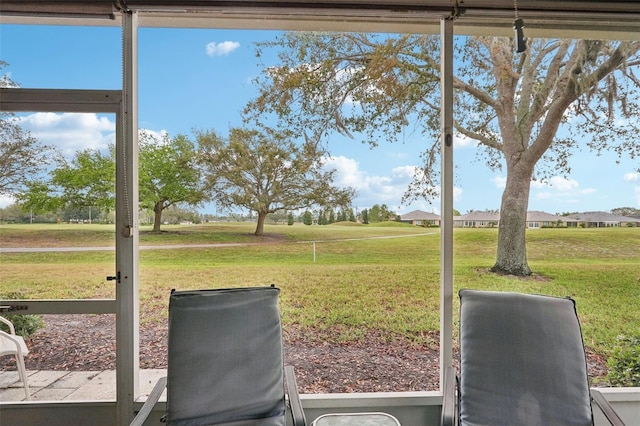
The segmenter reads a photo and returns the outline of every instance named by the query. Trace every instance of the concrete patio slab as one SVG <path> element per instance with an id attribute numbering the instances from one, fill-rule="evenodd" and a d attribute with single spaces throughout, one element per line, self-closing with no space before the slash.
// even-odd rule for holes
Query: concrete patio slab
<path id="1" fill-rule="evenodd" d="M 17 371 L 3 371 L 0 375 L 0 389 L 5 389 L 9 387 L 19 381 L 19 376 Z"/>
<path id="2" fill-rule="evenodd" d="M 23 401 L 27 399 L 25 393 L 24 388 L 13 387 L 9 388 L 0 389 L 0 402 L 15 401 Z M 33 391 L 30 392 L 33 393 Z"/>
<path id="3" fill-rule="evenodd" d="M 37 401 L 44 401 L 115 400 L 116 396 L 116 371 L 37 371 L 27 370 L 31 398 Z M 0 403 L 12 401 L 25 401 L 24 389 L 16 371 L 0 371 Z M 140 371 L 139 387 L 141 400 L 146 399 L 160 377 L 166 376 L 166 369 L 147 369 Z M 166 390 L 160 400 L 166 402 Z"/>
<path id="4" fill-rule="evenodd" d="M 42 388 L 31 392 L 31 399 L 34 401 L 60 401 L 66 399 L 69 395 L 75 391 L 75 389 L 66 388 L 56 389 L 46 388 Z"/>
<path id="5" fill-rule="evenodd" d="M 55 389 L 61 389 L 63 388 L 75 390 L 89 383 L 89 381 L 101 373 L 100 371 L 90 371 L 86 372 L 82 371 L 74 371 L 62 377 L 58 380 L 52 383 L 48 388 Z"/>
<path id="6" fill-rule="evenodd" d="M 109 371 L 103 371 L 89 381 L 89 382 L 77 389 L 66 397 L 65 400 L 116 400 L 116 372 L 112 370 Z"/>
<path id="7" fill-rule="evenodd" d="M 148 370 L 140 370 L 140 377 L 139 381 L 140 397 L 146 399 L 153 388 L 157 382 L 159 378 L 166 376 L 167 372 L 166 369 L 150 369 Z M 166 401 L 166 388 L 160 399 L 162 401 Z"/>
<path id="8" fill-rule="evenodd" d="M 49 386 L 53 383 L 69 373 L 68 371 L 56 371 L 42 370 L 28 376 L 28 381 L 29 387 L 36 388 L 43 388 Z"/>

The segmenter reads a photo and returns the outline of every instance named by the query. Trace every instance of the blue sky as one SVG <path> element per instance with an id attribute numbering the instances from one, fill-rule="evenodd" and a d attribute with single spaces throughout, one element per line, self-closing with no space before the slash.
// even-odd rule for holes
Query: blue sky
<path id="1" fill-rule="evenodd" d="M 251 81 L 261 71 L 255 57 L 255 41 L 274 39 L 275 32 L 264 31 L 161 29 L 141 28 L 139 34 L 139 127 L 156 132 L 166 131 L 172 136 L 180 133 L 190 135 L 193 129 L 213 129 L 224 135 L 229 128 L 241 124 L 240 111 L 257 92 Z M 121 89 L 121 28 L 0 25 L 0 58 L 10 64 L 3 71 L 23 88 Z M 333 166 L 339 170 L 338 183 L 355 187 L 358 195 L 353 204 L 360 209 L 383 203 L 400 214 L 417 209 L 440 212 L 440 199 L 401 205 L 400 200 L 411 179 L 414 167 L 420 164 L 419 153 L 430 143 L 407 131 L 403 143 L 382 143 L 374 150 L 356 140 L 337 137 L 329 142 Z M 599 156 L 586 152 L 576 152 L 571 162 L 572 172 L 568 179 L 554 176 L 546 186 L 533 182 L 528 209 L 554 212 L 608 210 L 618 207 L 640 207 L 640 174 L 636 172 L 638 161 L 624 160 L 618 165 L 614 154 Z M 55 144 L 68 154 L 87 147 L 104 148 L 114 139 L 114 116 L 42 114 L 23 114 L 24 126 L 44 142 Z M 472 210 L 498 209 L 506 175 L 492 172 L 475 157 L 476 148 L 472 142 L 458 138 L 455 142 L 454 160 L 456 168 L 454 208 L 464 214 Z M 11 202 L 0 198 L 0 208 Z M 203 212 L 213 212 L 214 208 L 208 205 Z"/>

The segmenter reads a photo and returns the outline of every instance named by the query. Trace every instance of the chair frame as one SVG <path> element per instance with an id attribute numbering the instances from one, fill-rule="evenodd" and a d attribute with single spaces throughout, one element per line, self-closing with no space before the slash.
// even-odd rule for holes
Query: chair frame
<path id="1" fill-rule="evenodd" d="M 26 371 L 24 356 L 28 354 L 28 350 L 23 353 L 22 345 L 26 346 L 26 344 L 21 336 L 16 335 L 14 326 L 12 322 L 3 316 L 0 316 L 0 321 L 8 326 L 10 331 L 8 334 L 0 329 L 0 336 L 14 343 L 16 348 L 15 351 L 8 347 L 1 351 L 0 355 L 4 356 L 6 355 L 10 356 L 11 355 L 15 356 L 19 378 L 22 381 L 26 396 L 26 400 L 31 400 Z"/>
<path id="2" fill-rule="evenodd" d="M 306 420 L 300 400 L 293 366 L 285 366 L 284 370 L 287 395 L 287 405 L 289 406 L 293 420 L 293 424 L 297 426 L 306 426 Z M 142 426 L 152 411 L 154 407 L 158 402 L 166 387 L 167 381 L 167 377 L 161 377 L 157 382 L 142 407 L 139 411 L 134 419 L 129 426 Z"/>
<path id="3" fill-rule="evenodd" d="M 459 402 L 460 398 L 459 387 L 459 379 L 453 367 L 447 367 L 443 372 L 443 381 L 442 385 L 443 395 L 443 399 L 441 415 L 441 426 L 455 426 L 459 425 Z M 624 422 L 605 398 L 597 389 L 590 388 L 589 392 L 592 409 L 595 404 L 612 426 L 625 426 Z"/>
<path id="4" fill-rule="evenodd" d="M 293 366 L 285 365 L 283 367 L 285 399 L 285 406 L 288 408 L 292 418 L 294 426 L 306 426 L 306 420 L 300 399 L 294 370 Z M 141 408 L 137 413 L 130 426 L 142 426 L 153 410 L 154 407 L 160 399 L 167 386 L 168 377 L 166 376 L 159 379 Z"/>

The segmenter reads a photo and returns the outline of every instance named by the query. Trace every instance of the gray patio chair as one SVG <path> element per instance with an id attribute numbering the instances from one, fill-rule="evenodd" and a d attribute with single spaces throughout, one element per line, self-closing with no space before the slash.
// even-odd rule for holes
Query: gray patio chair
<path id="1" fill-rule="evenodd" d="M 456 386 L 456 377 L 452 368 L 445 370 L 442 424 L 447 425 L 533 426 L 538 425 L 593 425 L 592 401 L 599 407 L 612 425 L 625 424 L 598 391 L 589 388 L 586 359 L 582 336 L 574 301 L 570 299 L 536 295 L 468 290 L 460 290 L 460 376 Z M 454 394 L 457 386 L 457 401 Z"/>
<path id="2" fill-rule="evenodd" d="M 167 395 L 166 414 L 163 420 L 173 425 L 284 426 L 287 412 L 291 413 L 294 426 L 304 426 L 306 422 L 299 399 L 292 367 L 284 367 L 281 322 L 278 307 L 279 289 L 274 287 L 245 288 L 186 291 L 172 291 L 169 302 L 168 368 L 166 377 L 158 382 L 131 425 L 142 425 L 163 392 L 166 383 Z"/>

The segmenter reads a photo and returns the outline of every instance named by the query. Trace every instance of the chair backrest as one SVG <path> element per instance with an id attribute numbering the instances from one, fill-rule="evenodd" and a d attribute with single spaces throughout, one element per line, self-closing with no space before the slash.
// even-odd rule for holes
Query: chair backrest
<path id="1" fill-rule="evenodd" d="M 8 319 L 0 315 L 0 323 L 4 324 L 9 331 L 8 333 L 0 329 L 0 356 L 9 355 L 18 355 L 18 346 L 20 347 L 22 356 L 28 355 L 29 351 L 23 337 L 15 334 L 15 328 L 12 322 Z"/>
<path id="2" fill-rule="evenodd" d="M 277 303 L 279 290 L 273 287 L 226 289 L 191 291 L 175 291 L 170 295 L 167 386 L 167 423 L 177 425 L 258 425 L 265 426 L 285 424 L 284 382 L 281 322 Z"/>
<path id="3" fill-rule="evenodd" d="M 584 347 L 574 301 L 566 298 L 510 293 L 460 290 L 460 382 L 459 405 L 460 425 L 593 425 Z"/>

